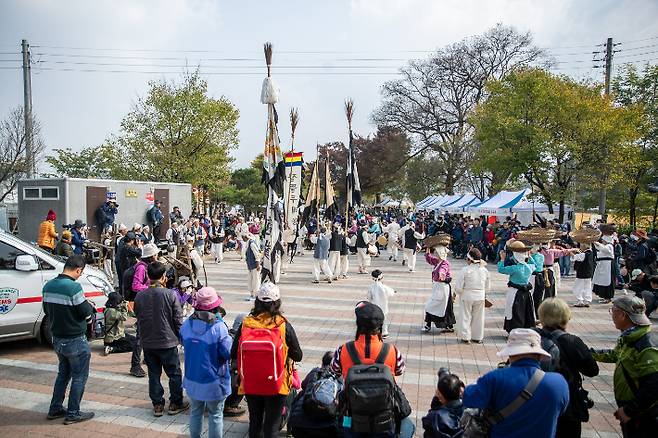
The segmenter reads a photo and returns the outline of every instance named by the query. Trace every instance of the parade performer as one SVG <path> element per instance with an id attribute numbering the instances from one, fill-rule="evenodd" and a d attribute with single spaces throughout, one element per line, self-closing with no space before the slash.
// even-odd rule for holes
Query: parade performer
<path id="1" fill-rule="evenodd" d="M 403 260 L 402 265 L 408 264 L 409 272 L 414 272 L 416 263 L 416 256 L 418 240 L 421 240 L 425 238 L 425 234 L 417 232 L 415 224 L 413 221 L 409 221 L 407 225 L 402 229 L 403 233 L 402 235 L 403 241 Z"/>
<path id="2" fill-rule="evenodd" d="M 360 226 L 357 232 L 356 239 L 357 256 L 358 260 L 359 268 L 358 274 L 366 274 L 368 273 L 367 269 L 370 265 L 371 261 L 370 255 L 368 253 L 368 245 L 371 244 L 371 238 L 367 230 L 368 230 L 367 223 L 363 219 L 359 224 Z"/>
<path id="3" fill-rule="evenodd" d="M 610 303 L 614 296 L 615 284 L 614 273 L 612 265 L 614 260 L 614 246 L 613 246 L 615 227 L 611 224 L 603 224 L 598 228 L 602 233 L 600 241 L 594 243 L 595 257 L 596 265 L 592 279 L 593 287 L 593 292 L 600 297 L 602 303 Z"/>
<path id="4" fill-rule="evenodd" d="M 329 268 L 333 275 L 333 280 L 338 280 L 341 270 L 341 262 L 340 257 L 343 244 L 345 237 L 341 229 L 340 223 L 333 223 L 333 229 L 331 235 L 329 251 Z"/>
<path id="5" fill-rule="evenodd" d="M 580 252 L 573 257 L 575 261 L 574 266 L 576 273 L 576 277 L 572 290 L 577 300 L 575 307 L 590 307 L 592 300 L 592 278 L 594 274 L 595 266 L 595 256 L 592 245 L 596 241 L 600 238 L 601 234 L 598 230 L 585 228 L 570 233 L 571 238 L 580 245 Z"/>
<path id="6" fill-rule="evenodd" d="M 456 322 L 453 307 L 453 302 L 450 284 L 452 280 L 451 267 L 447 259 L 448 253 L 448 247 L 440 245 L 434 250 L 435 254 L 432 253 L 433 249 L 429 247 L 426 250 L 425 258 L 427 262 L 434 267 L 432 273 L 432 294 L 425 306 L 425 322 L 421 333 L 430 333 L 432 323 L 444 333 L 449 332 L 454 332 L 453 326 Z"/>
<path id="7" fill-rule="evenodd" d="M 530 283 L 533 287 L 533 291 L 532 293 L 535 312 L 535 317 L 538 318 L 538 308 L 544 296 L 544 291 L 547 280 L 547 269 L 544 268 L 544 256 L 541 252 L 541 245 L 535 243 L 530 250 L 530 256 L 534 263 L 534 269 L 530 279 Z"/>
<path id="8" fill-rule="evenodd" d="M 313 283 L 319 283 L 320 277 L 320 272 L 324 273 L 329 284 L 332 283 L 332 279 L 333 275 L 328 263 L 330 243 L 331 234 L 327 232 L 326 228 L 323 226 L 318 227 L 318 235 L 311 236 L 311 242 L 315 244 L 313 260 L 313 272 L 314 278 Z"/>
<path id="9" fill-rule="evenodd" d="M 212 224 L 209 230 L 209 238 L 211 242 L 211 253 L 214 258 L 216 263 L 221 263 L 223 260 L 223 243 L 225 235 L 224 229 L 221 225 L 221 221 L 218 219 L 214 219 Z"/>
<path id="10" fill-rule="evenodd" d="M 388 286 L 383 283 L 383 273 L 378 269 L 374 269 L 371 274 L 374 282 L 370 287 L 366 295 L 366 299 L 367 301 L 380 307 L 384 315 L 384 321 L 382 329 L 382 338 L 387 338 L 389 335 L 388 329 L 390 324 L 388 300 L 397 292 L 394 289 Z"/>
<path id="11" fill-rule="evenodd" d="M 533 259 L 528 257 L 530 248 L 525 245 L 522 241 L 511 239 L 507 241 L 506 248 L 512 252 L 513 264 L 506 265 L 506 251 L 499 251 L 498 272 L 509 276 L 508 289 L 506 296 L 506 302 L 504 314 L 504 328 L 508 333 L 515 328 L 533 328 L 536 324 L 535 313 L 532 296 L 530 292 L 532 287 L 529 281 L 531 275 L 536 268 Z"/>
<path id="12" fill-rule="evenodd" d="M 535 309 L 537 309 L 543 300 L 557 295 L 558 281 L 557 275 L 559 275 L 559 265 L 556 264 L 560 257 L 566 256 L 570 256 L 578 250 L 572 250 L 551 248 L 549 242 L 541 243 L 540 254 L 544 255 L 543 268 L 543 274 L 545 282 L 542 296 L 536 290 L 533 294 Z"/>
<path id="13" fill-rule="evenodd" d="M 260 262 L 260 250 L 253 235 L 247 232 L 242 232 L 242 236 L 243 244 L 245 248 L 244 255 L 248 271 L 248 290 L 251 296 L 245 299 L 248 301 L 254 301 L 261 282 L 260 279 L 260 273 L 261 269 Z"/>
<path id="14" fill-rule="evenodd" d="M 399 246 L 398 239 L 399 241 L 400 228 L 401 228 L 397 221 L 393 221 L 387 225 L 384 231 L 387 235 L 388 240 L 387 243 L 387 248 L 389 255 L 389 260 L 397 261 Z"/>
<path id="15" fill-rule="evenodd" d="M 356 242 L 356 235 L 352 234 L 344 237 L 340 253 L 340 273 L 341 278 L 348 278 L 349 262 L 349 247 L 355 246 Z"/>

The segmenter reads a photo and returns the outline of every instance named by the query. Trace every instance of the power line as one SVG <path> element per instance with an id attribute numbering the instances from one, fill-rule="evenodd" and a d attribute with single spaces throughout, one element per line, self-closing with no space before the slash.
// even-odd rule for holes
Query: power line
<path id="1" fill-rule="evenodd" d="M 626 43 L 630 43 L 641 42 L 650 40 L 654 40 L 658 39 L 658 36 L 654 36 L 652 37 L 651 37 L 640 39 L 626 41 Z"/>

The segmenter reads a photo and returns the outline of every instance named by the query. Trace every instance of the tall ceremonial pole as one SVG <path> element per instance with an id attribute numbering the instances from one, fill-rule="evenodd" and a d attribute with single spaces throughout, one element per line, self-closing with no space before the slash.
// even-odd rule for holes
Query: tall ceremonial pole
<path id="1" fill-rule="evenodd" d="M 350 99 L 345 100 L 345 111 L 348 123 L 349 135 L 349 143 L 347 156 L 346 177 L 346 229 L 349 227 L 349 213 L 350 207 L 361 205 L 361 192 L 359 179 L 353 144 L 352 119 L 353 119 L 354 109 L 353 101 Z"/>
<path id="2" fill-rule="evenodd" d="M 271 77 L 271 69 L 273 52 L 271 43 L 264 43 L 264 51 L 267 68 L 267 76 L 264 80 L 261 91 L 261 103 L 266 104 L 268 108 L 268 118 L 264 150 L 262 181 L 265 185 L 268 193 L 268 199 L 266 212 L 265 245 L 263 252 L 263 259 L 261 276 L 262 280 L 268 279 L 275 284 L 276 277 L 274 270 L 276 261 L 281 259 L 278 255 L 284 251 L 281 243 L 282 231 L 282 213 L 278 193 L 282 193 L 285 176 L 285 166 L 283 156 L 280 149 L 277 124 L 278 118 L 275 105 L 278 101 L 278 92 Z"/>

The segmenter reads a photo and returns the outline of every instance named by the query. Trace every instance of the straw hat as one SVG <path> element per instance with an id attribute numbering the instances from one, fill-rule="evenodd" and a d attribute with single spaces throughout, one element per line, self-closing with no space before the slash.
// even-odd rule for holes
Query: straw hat
<path id="1" fill-rule="evenodd" d="M 646 231 L 642 229 L 638 229 L 634 231 L 634 233 L 638 238 L 647 240 L 646 239 L 648 238 L 648 235 Z"/>
<path id="2" fill-rule="evenodd" d="M 509 239 L 506 244 L 506 248 L 514 252 L 526 252 L 532 249 L 532 247 L 531 246 L 527 246 L 523 241 L 515 239 Z"/>
<path id="3" fill-rule="evenodd" d="M 601 235 L 601 231 L 593 228 L 580 228 L 582 229 L 575 230 L 569 233 L 569 236 L 575 241 L 582 244 L 590 244 L 596 242 L 600 239 Z"/>
<path id="4" fill-rule="evenodd" d="M 541 348 L 541 336 L 534 330 L 526 328 L 516 328 L 511 331 L 508 338 L 506 347 L 505 347 L 497 353 L 497 356 L 504 358 L 525 354 L 538 354 L 549 358 L 552 356 Z"/>
<path id="5" fill-rule="evenodd" d="M 617 231 L 616 228 L 616 224 L 611 223 L 607 223 L 599 226 L 599 229 L 603 235 L 612 235 Z"/>
<path id="6" fill-rule="evenodd" d="M 443 233 L 438 233 L 438 234 L 425 238 L 423 242 L 424 242 L 425 246 L 430 248 L 438 246 L 449 246 L 451 241 L 451 236 L 447 234 Z"/>
<path id="7" fill-rule="evenodd" d="M 543 228 L 535 227 L 530 229 L 524 230 L 520 230 L 517 234 L 517 239 L 522 241 L 531 243 L 536 244 L 540 244 L 549 242 L 555 238 L 557 234 L 557 230 L 548 228 Z"/>

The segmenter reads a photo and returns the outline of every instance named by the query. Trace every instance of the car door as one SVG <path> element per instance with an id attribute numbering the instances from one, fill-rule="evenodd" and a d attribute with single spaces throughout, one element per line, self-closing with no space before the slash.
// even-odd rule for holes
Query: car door
<path id="1" fill-rule="evenodd" d="M 33 333 L 34 325 L 40 314 L 42 305 L 42 293 L 43 279 L 41 269 L 27 272 L 15 270 L 16 257 L 27 253 L 5 242 L 0 241 L 0 340 L 7 338 L 28 336 Z"/>

